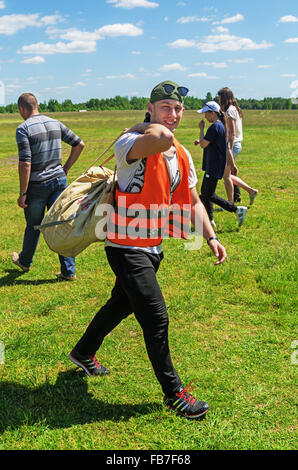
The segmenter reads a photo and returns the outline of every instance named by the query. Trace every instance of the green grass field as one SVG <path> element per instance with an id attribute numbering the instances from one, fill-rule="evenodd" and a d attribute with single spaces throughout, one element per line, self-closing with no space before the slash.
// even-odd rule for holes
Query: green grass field
<path id="1" fill-rule="evenodd" d="M 188 421 L 166 410 L 162 404 L 162 394 L 147 357 L 140 327 L 132 315 L 107 337 L 98 354 L 99 359 L 111 370 L 111 375 L 103 378 L 86 377 L 68 360 L 67 355 L 99 308 L 108 298 L 114 280 L 101 243 L 92 245 L 77 257 L 77 283 L 57 283 L 55 274 L 59 269 L 57 254 L 50 252 L 42 237 L 30 273 L 22 274 L 10 261 L 12 251 L 20 251 L 25 226 L 23 212 L 16 203 L 18 193 L 17 150 L 15 142 L 15 128 L 22 121 L 18 115 L 0 115 L 0 171 L 2 183 L 0 189 L 1 216 L 0 275 L 1 308 L 0 313 L 0 339 L 5 345 L 5 356 L 0 367 L 0 450 L 49 449 L 160 450 L 297 449 L 296 379 L 298 359 L 294 348 L 298 339 L 297 317 L 295 197 L 296 189 L 298 133 L 298 111 L 246 111 L 244 118 L 244 146 L 237 161 L 240 177 L 260 191 L 255 203 L 249 211 L 245 225 L 239 231 L 234 214 L 215 212 L 218 234 L 228 253 L 228 259 L 222 266 L 216 266 L 206 242 L 198 251 L 185 251 L 183 241 L 165 240 L 164 245 L 165 258 L 158 275 L 170 317 L 169 337 L 173 361 L 185 385 L 195 379 L 194 395 L 210 404 L 211 409 L 204 421 Z M 69 174 L 69 183 L 81 174 L 124 128 L 143 120 L 144 112 L 106 112 L 99 113 L 71 113 L 55 115 L 81 136 L 87 147 Z M 198 114 L 194 111 L 187 111 L 175 136 L 191 151 L 198 173 L 198 192 L 203 175 L 201 171 L 202 149 L 193 146 L 193 140 L 198 137 Z M 223 182 L 218 184 L 218 194 L 225 196 Z M 69 146 L 63 146 L 63 161 L 68 157 Z M 242 191 L 243 203 L 248 203 L 248 196 Z"/>

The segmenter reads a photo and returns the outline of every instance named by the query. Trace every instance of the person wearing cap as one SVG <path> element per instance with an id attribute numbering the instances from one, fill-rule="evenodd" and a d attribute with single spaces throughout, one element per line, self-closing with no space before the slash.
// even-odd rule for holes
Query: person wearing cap
<path id="1" fill-rule="evenodd" d="M 169 322 L 166 305 L 156 277 L 156 273 L 163 258 L 162 241 L 164 235 L 186 237 L 185 228 L 191 217 L 193 222 L 197 216 L 202 223 L 204 236 L 217 259 L 216 264 L 222 264 L 226 257 L 226 250 L 217 239 L 203 205 L 196 192 L 196 174 L 190 154 L 174 137 L 174 133 L 180 122 L 184 110 L 183 103 L 188 89 L 170 81 L 159 83 L 152 91 L 147 107 L 146 122 L 139 123 L 126 130 L 116 143 L 114 151 L 117 165 L 117 186 L 115 194 L 115 207 L 108 224 L 107 239 L 105 248 L 109 264 L 117 278 L 110 298 L 94 317 L 84 334 L 69 354 L 69 359 L 89 375 L 104 375 L 109 373 L 108 369 L 97 362 L 95 355 L 105 337 L 124 319 L 133 312 L 142 329 L 147 351 L 152 366 L 164 394 L 164 403 L 187 418 L 203 417 L 209 409 L 208 404 L 193 397 L 189 392 L 189 386 L 184 388 L 180 378 L 172 363 L 168 341 L 168 326 Z M 132 207 L 138 207 L 140 215 L 138 230 L 133 230 Z M 168 224 L 164 223 L 167 211 L 161 210 L 158 214 L 151 209 L 152 205 L 168 209 Z M 182 213 L 185 206 L 190 209 L 177 218 L 177 209 Z"/>
<path id="2" fill-rule="evenodd" d="M 215 193 L 218 180 L 222 179 L 226 168 L 227 160 L 227 144 L 226 135 L 227 127 L 225 115 L 221 110 L 219 104 L 214 101 L 208 101 L 202 109 L 198 110 L 200 114 L 205 113 L 205 117 L 211 125 L 204 136 L 204 130 L 205 124 L 204 120 L 199 121 L 200 135 L 200 139 L 194 141 L 195 146 L 199 144 L 204 150 L 203 155 L 203 163 L 202 168 L 205 173 L 202 181 L 200 198 L 204 204 L 213 228 L 217 228 L 213 218 L 213 203 L 217 204 L 223 209 L 236 214 L 239 227 L 243 224 L 246 217 L 247 207 L 243 206 L 237 206 L 232 202 L 226 200 L 220 197 Z"/>

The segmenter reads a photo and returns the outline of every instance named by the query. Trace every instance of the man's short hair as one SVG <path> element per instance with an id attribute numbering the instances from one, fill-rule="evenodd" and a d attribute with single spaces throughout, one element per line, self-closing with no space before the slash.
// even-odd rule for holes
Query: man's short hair
<path id="1" fill-rule="evenodd" d="M 22 107 L 31 112 L 38 106 L 38 103 L 36 97 L 31 93 L 23 93 L 18 99 L 18 107 Z"/>

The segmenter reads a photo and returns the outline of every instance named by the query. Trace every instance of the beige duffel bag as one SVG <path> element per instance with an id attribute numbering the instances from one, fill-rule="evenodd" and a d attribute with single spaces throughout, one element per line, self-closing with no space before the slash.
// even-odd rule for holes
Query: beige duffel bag
<path id="1" fill-rule="evenodd" d="M 60 195 L 45 215 L 40 225 L 33 227 L 41 231 L 47 244 L 51 250 L 61 255 L 68 257 L 75 257 L 91 244 L 97 242 L 106 240 L 106 229 L 107 213 L 97 209 L 99 205 L 104 204 L 113 205 L 113 201 L 114 189 L 116 182 L 115 172 L 103 166 L 91 166 L 88 170 L 69 185 Z M 114 156 L 113 155 L 106 160 L 104 164 Z"/>

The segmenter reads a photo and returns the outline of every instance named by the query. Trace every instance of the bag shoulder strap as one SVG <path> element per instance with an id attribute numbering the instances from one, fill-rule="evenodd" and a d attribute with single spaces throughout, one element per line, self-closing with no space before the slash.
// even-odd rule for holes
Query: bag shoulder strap
<path id="1" fill-rule="evenodd" d="M 121 136 L 124 133 L 122 132 L 107 148 L 99 157 L 97 157 L 95 161 L 86 169 L 84 173 L 87 173 L 88 170 L 107 153 L 107 152 L 117 141 Z M 102 166 L 109 162 L 114 156 L 114 154 L 113 154 L 105 160 L 100 166 Z"/>

